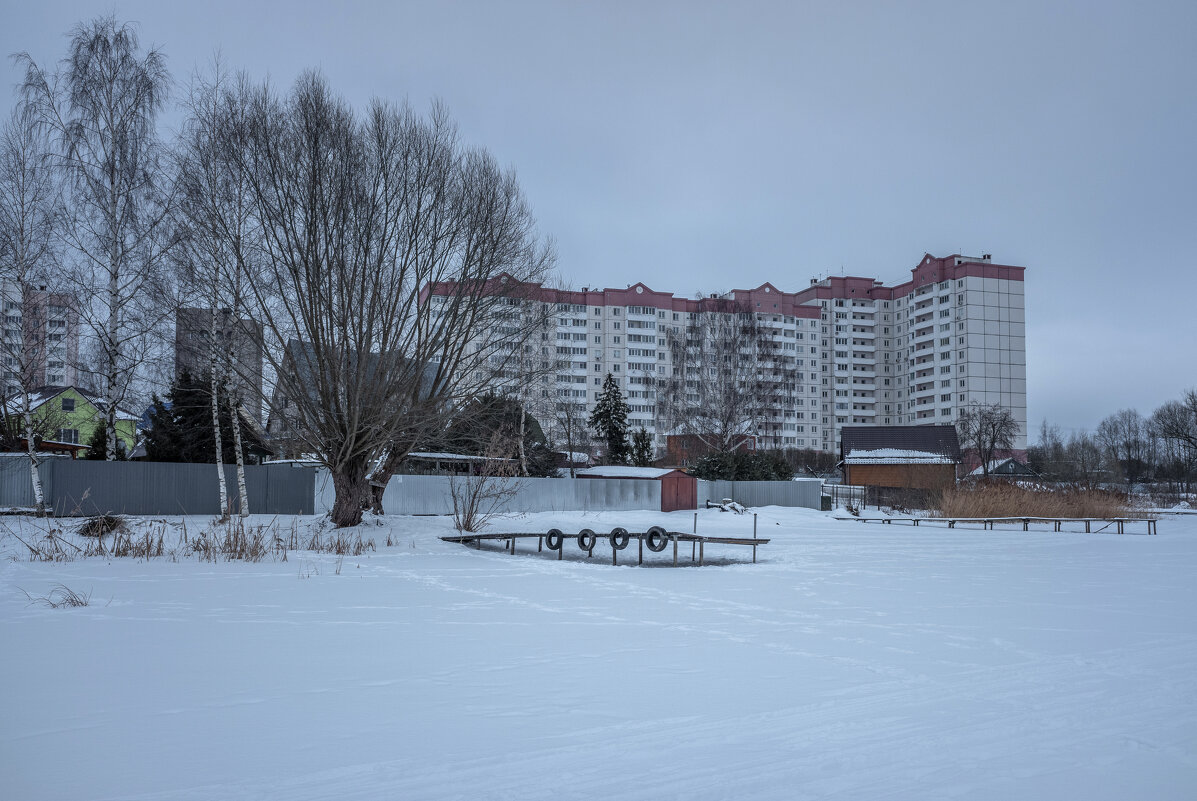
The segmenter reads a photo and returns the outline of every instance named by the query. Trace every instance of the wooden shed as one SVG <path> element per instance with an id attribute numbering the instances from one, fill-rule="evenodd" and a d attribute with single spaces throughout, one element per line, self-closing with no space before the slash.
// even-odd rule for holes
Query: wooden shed
<path id="1" fill-rule="evenodd" d="M 655 481 L 661 484 L 661 511 L 666 512 L 697 508 L 697 478 L 677 469 L 621 466 L 615 465 L 589 468 L 577 471 L 578 478 L 595 479 L 625 479 Z"/>
<path id="2" fill-rule="evenodd" d="M 919 489 L 940 489 L 955 485 L 957 469 L 962 460 L 956 429 L 950 425 L 925 426 L 856 426 L 843 428 L 841 435 L 841 462 L 844 473 L 844 483 L 849 485 Z"/>

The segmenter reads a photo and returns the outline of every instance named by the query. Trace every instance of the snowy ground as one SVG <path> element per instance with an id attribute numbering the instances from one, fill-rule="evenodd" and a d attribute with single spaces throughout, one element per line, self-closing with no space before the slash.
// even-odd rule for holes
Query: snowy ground
<path id="1" fill-rule="evenodd" d="M 1156 537 L 867 525 L 807 510 L 759 509 L 761 535 L 774 538 L 754 566 L 746 549 L 712 545 L 713 567 L 672 569 L 669 550 L 646 567 L 612 566 L 601 545 L 588 563 L 571 542 L 562 563 L 525 541 L 514 558 L 493 545 L 480 552 L 436 540 L 451 529 L 444 518 L 390 518 L 370 531 L 379 552 L 337 563 L 337 556 L 292 552 L 286 562 L 220 563 L 87 559 L 64 563 L 30 563 L 12 537 L 0 534 L 0 688 L 0 798 L 9 799 L 818 799 L 1192 799 L 1197 786 L 1197 517 L 1164 519 Z M 689 531 L 692 513 L 537 514 L 497 525 L 499 530 L 667 525 Z M 22 591 L 44 596 L 58 583 L 92 594 L 86 609 L 31 607 Z M 752 517 L 701 511 L 699 533 L 751 535 Z"/>

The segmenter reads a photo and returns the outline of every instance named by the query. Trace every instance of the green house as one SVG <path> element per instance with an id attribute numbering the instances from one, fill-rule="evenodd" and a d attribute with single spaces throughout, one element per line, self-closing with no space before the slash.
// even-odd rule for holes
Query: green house
<path id="1" fill-rule="evenodd" d="M 103 402 L 90 393 L 72 386 L 46 386 L 33 391 L 31 399 L 35 436 L 45 441 L 85 446 L 91 439 L 97 426 L 104 425 Z M 117 437 L 126 454 L 131 453 L 135 444 L 138 417 L 118 407 L 115 424 Z M 23 430 L 20 418 L 21 398 L 17 396 L 8 398 L 5 405 L 10 430 Z M 86 455 L 86 448 L 82 448 L 79 455 Z"/>

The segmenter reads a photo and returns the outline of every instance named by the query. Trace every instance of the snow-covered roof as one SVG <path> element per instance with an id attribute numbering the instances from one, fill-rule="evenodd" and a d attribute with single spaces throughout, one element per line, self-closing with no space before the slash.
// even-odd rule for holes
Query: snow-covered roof
<path id="1" fill-rule="evenodd" d="M 940 453 L 924 451 L 890 448 L 880 448 L 869 450 L 854 450 L 843 460 L 848 465 L 860 464 L 955 464 L 952 459 Z"/>
<path id="2" fill-rule="evenodd" d="M 576 475 L 581 476 L 616 478 L 631 478 L 654 479 L 675 471 L 673 468 L 660 468 L 611 465 L 607 466 L 594 467 L 576 471 Z"/>
<path id="3" fill-rule="evenodd" d="M 1009 469 L 1001 472 L 1018 475 L 1032 475 L 1033 471 L 1029 470 L 1027 466 L 1013 457 L 1006 458 L 989 461 L 988 473 L 993 474 L 998 473 L 1000 468 L 1010 465 Z M 970 476 L 979 477 L 983 476 L 986 472 L 979 466 L 969 473 Z"/>
<path id="4" fill-rule="evenodd" d="M 460 454 L 445 452 L 409 452 L 407 457 L 430 460 L 455 461 L 514 461 L 506 458 Z"/>
<path id="5" fill-rule="evenodd" d="M 99 411 L 103 412 L 104 402 L 86 391 L 74 386 L 46 386 L 38 389 L 30 394 L 30 407 L 31 411 L 58 397 L 68 390 L 73 390 Z M 118 420 L 140 422 L 142 418 L 118 406 L 115 417 Z M 20 403 L 20 395 L 14 395 L 5 400 L 10 409 L 14 403 Z"/>

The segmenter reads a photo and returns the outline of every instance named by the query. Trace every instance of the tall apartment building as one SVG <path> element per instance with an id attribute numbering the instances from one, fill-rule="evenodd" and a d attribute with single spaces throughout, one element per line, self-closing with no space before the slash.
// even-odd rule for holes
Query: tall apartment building
<path id="1" fill-rule="evenodd" d="M 79 316 L 73 298 L 68 294 L 47 291 L 43 288 L 24 287 L 6 280 L 0 287 L 0 302 L 3 306 L 3 326 L 0 330 L 0 357 L 3 361 L 4 387 L 6 396 L 17 392 L 23 382 L 27 388 L 74 385 L 79 383 Z"/>
<path id="2" fill-rule="evenodd" d="M 968 403 L 1000 403 L 1012 411 L 1021 428 L 1015 450 L 1026 448 L 1026 396 L 1023 267 L 994 264 L 988 255 L 977 258 L 954 255 L 938 259 L 928 254 L 913 270 L 909 281 L 891 286 L 871 277 L 838 277 L 814 281 L 798 292 L 785 292 L 768 282 L 754 289 L 733 290 L 717 300 L 731 301 L 738 312 L 749 311 L 771 336 L 794 384 L 786 406 L 772 419 L 759 421 L 755 433 L 762 447 L 807 448 L 836 453 L 843 425 L 950 424 Z M 540 304 L 552 321 L 532 348 L 551 366 L 537 393 L 546 407 L 566 409 L 583 422 L 591 414 L 607 372 L 616 378 L 628 402 L 632 427 L 644 426 L 662 449 L 666 431 L 658 412 L 659 383 L 676 369 L 668 343 L 670 334 L 683 334 L 696 314 L 709 312 L 708 300 L 679 297 L 638 283 L 625 289 L 559 290 L 538 285 L 523 288 L 521 303 Z"/>
<path id="3" fill-rule="evenodd" d="M 263 326 L 254 320 L 235 318 L 230 310 L 215 310 L 203 308 L 182 308 L 176 312 L 175 341 L 175 374 L 179 374 L 185 370 L 196 376 L 208 376 L 210 361 L 209 343 L 214 314 L 216 335 L 220 346 L 230 351 L 235 361 L 231 385 L 241 391 L 242 398 L 256 409 L 262 396 L 263 370 Z"/>
<path id="4" fill-rule="evenodd" d="M 820 448 L 837 451 L 841 426 L 867 424 L 890 425 L 950 423 L 970 403 L 999 404 L 1010 409 L 1020 427 L 1014 450 L 1026 449 L 1026 377 L 1023 267 L 993 264 L 989 254 L 976 258 L 956 255 L 940 258 L 927 255 L 912 271 L 911 280 L 889 287 L 872 278 L 842 277 L 815 281 L 797 295 L 803 304 L 817 304 L 827 329 L 821 348 L 822 369 L 828 376 L 832 395 Z"/>

